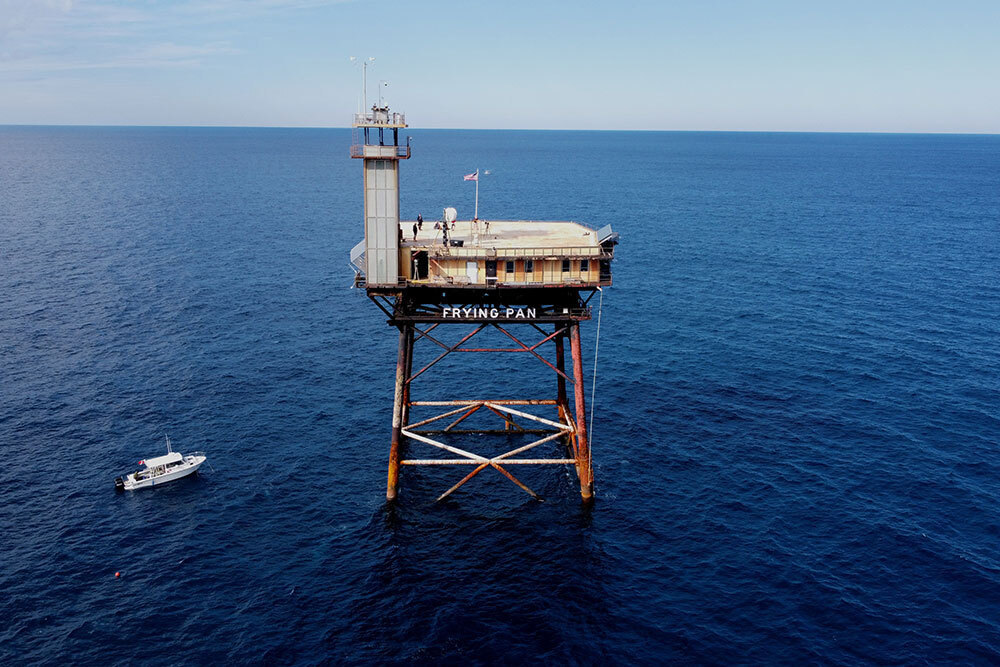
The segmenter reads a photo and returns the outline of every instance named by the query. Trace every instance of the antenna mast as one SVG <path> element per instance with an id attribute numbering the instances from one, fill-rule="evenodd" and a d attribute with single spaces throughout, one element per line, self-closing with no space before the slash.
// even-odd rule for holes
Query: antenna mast
<path id="1" fill-rule="evenodd" d="M 362 89 L 363 87 L 362 99 L 364 107 L 362 111 L 367 112 L 367 66 L 375 61 L 375 57 L 369 57 L 361 59 L 355 56 L 351 56 L 349 61 L 356 63 L 361 62 L 363 71 L 362 80 Z"/>

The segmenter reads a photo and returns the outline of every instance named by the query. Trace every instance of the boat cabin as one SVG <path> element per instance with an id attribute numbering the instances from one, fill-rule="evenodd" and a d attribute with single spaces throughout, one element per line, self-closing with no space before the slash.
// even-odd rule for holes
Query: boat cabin
<path id="1" fill-rule="evenodd" d="M 176 452 L 170 452 L 165 455 L 148 459 L 142 462 L 147 468 L 140 473 L 151 473 L 155 474 L 160 471 L 156 470 L 162 468 L 164 471 L 177 466 L 183 462 L 183 455 Z"/>

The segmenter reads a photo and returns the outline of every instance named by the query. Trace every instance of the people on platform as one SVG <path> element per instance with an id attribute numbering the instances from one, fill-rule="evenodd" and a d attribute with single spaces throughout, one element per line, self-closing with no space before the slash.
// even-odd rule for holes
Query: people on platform
<path id="1" fill-rule="evenodd" d="M 413 235 L 413 240 L 416 241 L 417 239 L 418 230 L 418 226 L 415 222 L 412 227 Z"/>
<path id="2" fill-rule="evenodd" d="M 417 225 L 418 229 L 422 231 L 422 225 L 423 223 L 422 214 L 418 214 L 417 219 Z"/>

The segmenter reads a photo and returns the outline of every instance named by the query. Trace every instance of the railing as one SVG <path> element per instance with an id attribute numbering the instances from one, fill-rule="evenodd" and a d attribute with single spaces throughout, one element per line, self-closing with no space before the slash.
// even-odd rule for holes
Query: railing
<path id="1" fill-rule="evenodd" d="M 393 159 L 393 158 L 406 159 L 410 158 L 410 147 L 407 145 L 397 146 L 389 145 L 385 146 L 381 145 L 355 144 L 350 147 L 350 154 L 352 158 L 358 158 L 363 157 Z"/>
<path id="2" fill-rule="evenodd" d="M 361 239 L 352 249 L 350 253 L 350 264 L 358 271 L 363 271 L 364 269 L 363 265 L 367 247 L 365 239 Z"/>
<path id="3" fill-rule="evenodd" d="M 393 127 L 401 127 L 406 125 L 405 120 L 405 114 L 401 113 L 384 111 L 377 111 L 366 113 L 357 113 L 354 117 L 354 126 L 367 125 Z"/>
<path id="4" fill-rule="evenodd" d="M 432 256 L 439 257 L 461 258 L 463 257 L 474 258 L 546 258 L 560 259 L 570 257 L 595 257 L 609 259 L 613 257 L 613 253 L 608 252 L 599 246 L 566 247 L 514 248 L 503 248 L 464 246 L 431 246 Z"/>
<path id="5" fill-rule="evenodd" d="M 523 280 L 517 280 L 487 277 L 484 282 L 479 280 L 473 281 L 468 276 L 435 274 L 424 278 L 407 280 L 407 285 L 428 285 L 443 286 L 450 285 L 459 286 L 514 287 L 587 287 L 595 285 L 611 285 L 611 274 L 602 274 L 598 281 L 589 280 L 579 276 L 564 277 L 553 277 L 547 280 L 542 277 L 536 279 L 529 277 Z"/>

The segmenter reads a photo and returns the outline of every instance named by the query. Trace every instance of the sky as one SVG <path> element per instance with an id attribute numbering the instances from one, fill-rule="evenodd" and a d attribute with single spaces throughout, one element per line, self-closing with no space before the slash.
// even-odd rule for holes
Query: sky
<path id="1" fill-rule="evenodd" d="M 0 124 L 149 125 L 346 127 L 361 101 L 362 58 L 376 58 L 368 70 L 368 106 L 378 99 L 379 90 L 393 110 L 404 111 L 411 126 L 427 128 L 919 132 L 1000 133 L 1000 0 L 744 0 L 578 2 L 502 0 L 453 2 L 376 0 L 0 0 Z"/>

